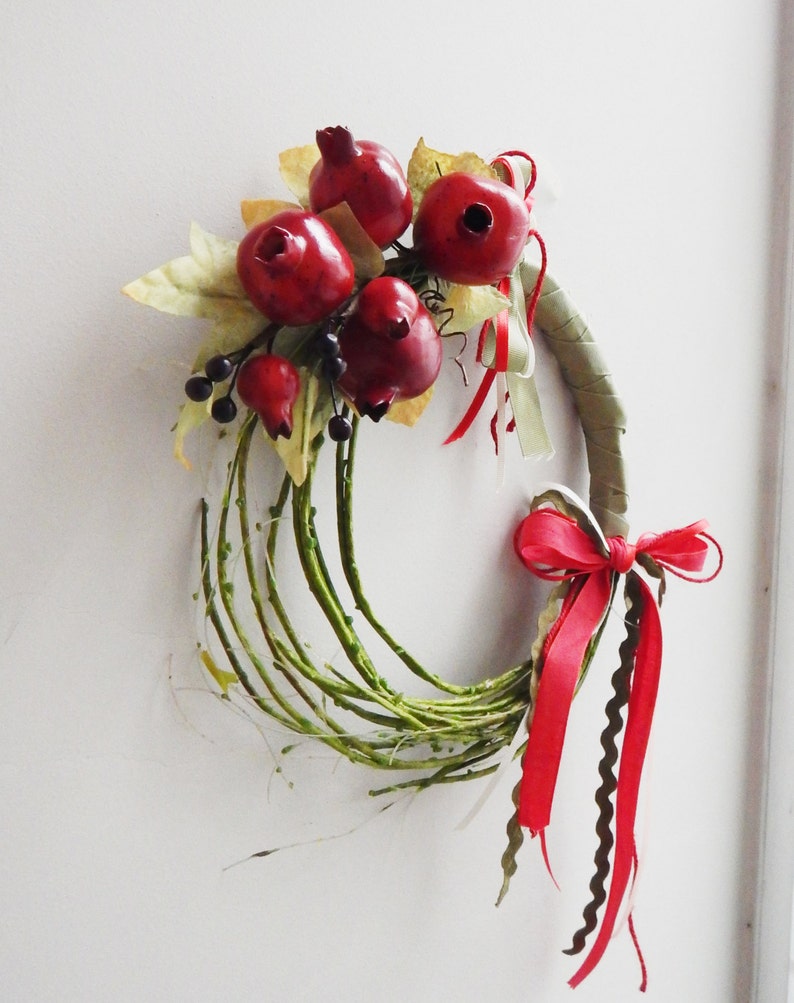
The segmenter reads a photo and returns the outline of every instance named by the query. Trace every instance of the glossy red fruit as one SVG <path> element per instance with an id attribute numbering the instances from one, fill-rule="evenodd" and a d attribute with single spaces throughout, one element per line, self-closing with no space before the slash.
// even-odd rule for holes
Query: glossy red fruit
<path id="1" fill-rule="evenodd" d="M 275 440 L 280 436 L 290 438 L 293 426 L 293 407 L 300 390 L 300 379 L 298 371 L 290 361 L 280 356 L 268 354 L 252 357 L 241 365 L 236 382 L 237 391 L 242 402 L 258 414 L 269 436 Z"/>
<path id="2" fill-rule="evenodd" d="M 329 315 L 351 294 L 354 282 L 354 268 L 349 255 L 334 231 L 322 220 L 310 213 L 296 209 L 283 211 L 251 229 L 240 243 L 237 256 L 237 269 L 240 280 L 252 304 L 272 321 L 283 325 L 296 326 L 314 323 Z"/>
<path id="3" fill-rule="evenodd" d="M 347 127 L 337 126 L 317 131 L 316 137 L 322 158 L 311 171 L 309 181 L 310 206 L 315 213 L 346 201 L 359 222 L 375 244 L 382 248 L 388 246 L 404 232 L 412 218 L 412 200 L 405 176 L 398 161 L 386 148 L 374 142 L 364 140 L 356 142 Z"/>
<path id="4" fill-rule="evenodd" d="M 421 304 L 413 288 L 401 279 L 391 276 L 380 276 L 367 283 L 356 300 L 355 314 L 360 324 L 378 336 L 385 336 L 396 340 L 406 337 L 415 321 Z"/>
<path id="5" fill-rule="evenodd" d="M 381 303 L 382 309 L 369 311 L 373 304 L 366 304 L 364 314 L 357 308 L 345 324 L 339 337 L 340 350 L 347 367 L 337 383 L 342 391 L 353 403 L 360 414 L 378 421 L 395 401 L 410 399 L 423 393 L 436 381 L 442 361 L 442 344 L 431 315 L 418 299 L 412 306 L 412 318 L 408 331 L 402 336 L 394 337 L 393 315 L 389 311 L 387 302 Z M 396 314 L 404 315 L 404 302 L 398 295 L 395 307 Z M 370 321 L 381 315 L 382 323 L 373 327 L 368 326 L 367 317 Z M 377 295 L 386 297 L 387 285 L 375 288 Z"/>
<path id="6" fill-rule="evenodd" d="M 423 264 L 432 272 L 449 281 L 471 285 L 494 284 L 510 273 L 519 260 L 526 244 L 531 226 L 529 209 L 519 194 L 510 186 L 502 182 L 460 172 L 454 172 L 441 177 L 430 185 L 420 205 L 414 225 L 414 248 Z"/>

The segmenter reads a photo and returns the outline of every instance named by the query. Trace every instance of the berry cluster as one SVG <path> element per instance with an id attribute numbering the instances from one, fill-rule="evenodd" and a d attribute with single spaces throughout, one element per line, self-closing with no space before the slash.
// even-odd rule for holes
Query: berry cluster
<path id="1" fill-rule="evenodd" d="M 402 168 L 390 152 L 375 142 L 355 141 L 348 129 L 338 126 L 316 132 L 321 157 L 309 175 L 310 210 L 286 209 L 251 229 L 238 246 L 237 272 L 248 298 L 270 321 L 268 328 L 235 354 L 214 356 L 206 363 L 203 374 L 193 374 L 184 388 L 191 401 L 207 401 L 217 384 L 230 381 L 225 393 L 212 401 L 211 416 L 221 423 L 232 421 L 238 411 L 232 396 L 235 386 L 241 401 L 259 415 L 270 437 L 291 436 L 293 407 L 300 391 L 300 376 L 291 361 L 271 351 L 278 329 L 323 324 L 313 342 L 315 368 L 329 383 L 335 412 L 329 423 L 329 436 L 339 442 L 351 437 L 349 419 L 338 411 L 337 388 L 361 414 L 377 422 L 395 402 L 420 396 L 436 381 L 442 360 L 440 336 L 433 317 L 412 286 L 389 271 L 410 274 L 418 289 L 431 273 L 450 282 L 478 285 L 494 284 L 510 272 L 522 254 L 530 232 L 529 210 L 524 200 L 507 184 L 456 171 L 440 177 L 427 189 L 414 222 L 414 246 L 409 251 L 395 243 L 410 224 L 414 205 Z M 396 246 L 396 266 L 356 290 L 353 261 L 336 233 L 317 213 L 346 201 L 364 231 L 378 247 Z M 265 354 L 254 354 L 266 344 Z"/>
<path id="2" fill-rule="evenodd" d="M 224 355 L 215 355 L 206 362 L 203 375 L 198 373 L 191 376 L 185 384 L 185 392 L 188 398 L 196 403 L 206 401 L 213 395 L 214 385 L 225 382 L 235 372 L 235 363 L 232 357 Z M 214 399 L 212 406 L 212 417 L 221 424 L 231 422 L 235 417 L 238 410 L 230 394 Z"/>
<path id="3" fill-rule="evenodd" d="M 237 407 L 232 395 L 234 388 L 245 405 L 258 413 L 269 435 L 274 439 L 280 436 L 289 438 L 292 432 L 293 406 L 300 390 L 300 379 L 298 371 L 288 359 L 270 352 L 249 357 L 264 337 L 260 335 L 242 350 L 228 355 L 215 355 L 205 365 L 203 374 L 194 374 L 185 383 L 185 392 L 189 399 L 198 402 L 206 401 L 212 396 L 215 384 L 230 381 L 225 393 L 213 400 L 210 414 L 218 422 L 224 424 L 233 421 L 237 414 Z"/>
<path id="4" fill-rule="evenodd" d="M 331 322 L 321 331 L 316 340 L 316 350 L 321 362 L 322 375 L 329 380 L 334 410 L 334 414 L 330 419 L 328 425 L 328 434 L 332 440 L 338 442 L 346 441 L 352 436 L 352 424 L 346 415 L 339 413 L 337 397 L 334 391 L 335 384 L 344 374 L 347 368 L 347 364 L 341 356 L 339 339 Z"/>

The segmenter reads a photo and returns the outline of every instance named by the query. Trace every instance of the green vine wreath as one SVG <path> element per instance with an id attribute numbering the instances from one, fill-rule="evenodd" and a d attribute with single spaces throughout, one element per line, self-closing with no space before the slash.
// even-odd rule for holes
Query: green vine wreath
<path id="1" fill-rule="evenodd" d="M 597 650 L 609 610 L 623 580 L 626 626 L 602 738 L 595 866 L 589 902 L 569 953 L 582 951 L 606 900 L 597 938 L 570 984 L 576 985 L 592 971 L 606 948 L 636 865 L 633 830 L 639 783 L 658 683 L 661 643 L 656 599 L 637 569 L 658 580 L 660 602 L 666 571 L 698 582 L 710 547 L 722 556 L 704 522 L 627 543 L 627 493 L 621 442 L 626 420 L 610 374 L 582 316 L 546 270 L 546 248 L 531 216 L 536 164 L 522 151 L 508 151 L 489 163 L 473 153 L 446 155 L 418 142 L 405 173 L 387 149 L 335 126 L 318 131 L 315 143 L 281 153 L 280 172 L 298 202 L 257 199 L 241 204 L 247 234 L 237 243 L 191 228 L 190 252 L 124 287 L 129 297 L 166 312 L 211 320 L 213 328 L 194 365 L 176 428 L 175 454 L 186 466 L 186 435 L 208 419 L 238 428 L 217 515 L 205 500 L 201 521 L 201 597 L 216 644 L 200 651 L 205 667 L 224 691 L 238 685 L 256 707 L 284 729 L 318 740 L 353 762 L 389 772 L 391 777 L 371 794 L 479 778 L 495 771 L 525 725 L 522 777 L 515 789 L 499 901 L 507 890 L 526 829 L 545 842 L 570 703 Z M 514 431 L 525 457 L 550 449 L 534 381 L 533 329 L 542 333 L 572 398 L 584 437 L 589 475 L 589 508 L 562 485 L 536 497 L 516 532 L 515 551 L 531 572 L 554 583 L 525 661 L 467 685 L 450 682 L 424 666 L 394 637 L 367 599 L 356 560 L 353 502 L 357 445 L 362 422 L 387 418 L 413 426 L 429 400 L 440 369 L 443 339 L 476 330 L 481 381 L 450 441 L 462 437 L 495 390 L 495 412 L 491 427 L 500 465 L 507 435 Z M 319 660 L 284 603 L 278 541 L 290 533 L 309 595 L 338 640 L 345 662 Z M 313 499 L 318 457 L 328 438 L 335 443 L 336 541 L 320 538 Z M 279 453 L 286 473 L 273 488 L 267 520 L 260 520 L 249 495 L 260 479 L 255 447 L 263 438 Z M 362 628 L 378 638 L 431 695 L 413 697 L 391 683 L 370 654 Z M 330 570 L 332 546 L 359 619 L 344 603 Z M 412 246 L 400 242 L 412 223 Z"/>

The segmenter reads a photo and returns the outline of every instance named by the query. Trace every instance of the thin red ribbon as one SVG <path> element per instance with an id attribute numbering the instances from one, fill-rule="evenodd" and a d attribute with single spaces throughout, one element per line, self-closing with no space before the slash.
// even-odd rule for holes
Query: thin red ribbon
<path id="1" fill-rule="evenodd" d="M 502 310 L 493 320 L 495 331 L 495 354 L 493 368 L 487 368 L 477 391 L 462 419 L 446 439 L 444 445 L 457 441 L 467 432 L 483 405 L 494 382 L 497 372 L 506 372 L 508 362 L 509 334 L 509 320 L 507 310 Z M 482 363 L 482 354 L 486 335 L 492 321 L 488 320 L 481 326 L 478 343 L 477 361 Z M 506 295 L 510 287 L 510 278 L 503 278 L 497 285 L 498 290 Z"/>
<path id="2" fill-rule="evenodd" d="M 588 645 L 607 611 L 615 575 L 628 573 L 639 554 L 646 554 L 659 566 L 688 581 L 707 582 L 716 577 L 722 565 L 722 551 L 703 520 L 662 534 L 643 534 L 633 546 L 620 537 L 607 539 L 607 551 L 572 519 L 553 508 L 539 508 L 528 515 L 519 526 L 515 536 L 515 550 L 531 572 L 547 580 L 570 580 L 571 584 L 558 617 L 544 644 L 541 678 L 525 756 L 518 810 L 518 823 L 542 839 L 549 822 L 571 704 Z M 638 577 L 642 604 L 638 625 L 639 640 L 635 656 L 616 793 L 615 846 L 609 894 L 599 933 L 582 966 L 569 982 L 574 988 L 590 973 L 602 957 L 615 925 L 634 868 L 634 828 L 641 777 L 659 684 L 662 653 L 662 631 L 657 605 L 649 586 Z M 720 557 L 717 569 L 707 577 L 700 574 L 712 544 Z"/>

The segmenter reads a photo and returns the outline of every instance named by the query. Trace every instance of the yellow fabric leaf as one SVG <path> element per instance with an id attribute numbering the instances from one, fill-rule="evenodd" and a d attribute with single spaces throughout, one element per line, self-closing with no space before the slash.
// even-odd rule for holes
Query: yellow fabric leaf
<path id="1" fill-rule="evenodd" d="M 244 225 L 249 230 L 270 218 L 274 215 L 285 210 L 302 208 L 298 204 L 276 199 L 247 199 L 241 201 L 241 214 Z"/>
<path id="2" fill-rule="evenodd" d="M 181 406 L 178 420 L 175 428 L 174 457 L 188 470 L 192 469 L 192 465 L 184 452 L 184 441 L 188 433 L 199 426 L 210 417 L 211 399 L 204 402 L 196 402 L 188 400 Z"/>
<path id="3" fill-rule="evenodd" d="M 365 281 L 378 276 L 383 272 L 385 265 L 384 257 L 381 251 L 368 235 L 356 218 L 347 202 L 343 202 L 320 213 L 319 216 L 334 230 L 350 256 L 358 279 Z"/>
<path id="4" fill-rule="evenodd" d="M 293 148 L 283 151 L 279 155 L 279 167 L 281 176 L 288 188 L 304 208 L 309 208 L 309 175 L 313 167 L 320 158 L 320 152 L 317 144 L 313 143 L 308 145 Z"/>
<path id="5" fill-rule="evenodd" d="M 422 138 L 420 138 L 410 158 L 407 170 L 407 180 L 412 193 L 414 208 L 414 217 L 428 187 L 441 175 L 459 171 L 496 180 L 497 175 L 495 170 L 476 153 L 466 152 L 455 155 L 442 153 L 427 146 Z"/>
<path id="6" fill-rule="evenodd" d="M 389 420 L 411 427 L 415 425 L 432 398 L 435 386 L 432 386 L 420 396 L 392 404 L 386 415 Z"/>
<path id="7" fill-rule="evenodd" d="M 238 678 L 236 674 L 219 668 L 208 651 L 203 648 L 200 652 L 200 658 L 205 668 L 219 686 L 224 696 L 228 694 L 229 686 L 238 682 Z"/>
<path id="8" fill-rule="evenodd" d="M 471 286 L 459 284 L 450 284 L 447 288 L 440 310 L 449 309 L 453 310 L 453 316 L 445 326 L 445 331 L 467 331 L 496 315 L 509 306 L 510 300 L 493 286 Z"/>

